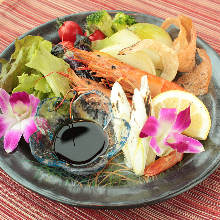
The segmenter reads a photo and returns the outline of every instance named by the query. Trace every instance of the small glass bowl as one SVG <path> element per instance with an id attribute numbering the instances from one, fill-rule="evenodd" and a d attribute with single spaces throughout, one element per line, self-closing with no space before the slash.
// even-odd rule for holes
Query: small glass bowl
<path id="1" fill-rule="evenodd" d="M 70 173 L 77 175 L 86 175 L 94 173 L 103 168 L 107 164 L 108 160 L 120 151 L 127 141 L 129 135 L 130 129 L 129 123 L 127 121 L 113 117 L 111 104 L 109 98 L 100 92 L 95 90 L 80 95 L 71 105 L 71 101 L 66 100 L 56 109 L 63 99 L 59 98 L 47 98 L 39 103 L 35 119 L 38 130 L 30 138 L 30 146 L 33 156 L 41 163 L 48 166 L 61 168 Z M 108 146 L 102 150 L 100 154 L 86 164 L 77 164 L 66 161 L 60 160 L 57 156 L 54 150 L 54 143 L 57 132 L 63 124 L 73 123 L 80 120 L 94 122 L 102 127 L 104 132 L 108 140 Z M 120 130 L 115 131 L 114 128 L 119 127 L 120 125 Z M 71 118 L 70 115 L 70 109 L 71 111 Z"/>

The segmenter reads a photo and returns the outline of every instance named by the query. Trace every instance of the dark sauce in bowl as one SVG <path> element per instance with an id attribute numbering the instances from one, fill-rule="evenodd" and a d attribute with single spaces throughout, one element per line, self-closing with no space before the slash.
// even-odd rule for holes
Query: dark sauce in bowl
<path id="1" fill-rule="evenodd" d="M 63 125 L 58 131 L 56 137 L 54 141 L 54 151 L 58 158 L 63 161 L 77 165 L 83 165 L 89 163 L 93 161 L 101 154 L 105 151 L 108 145 L 108 138 L 106 134 L 101 126 L 94 122 L 88 121 L 77 121 L 72 123 Z"/>

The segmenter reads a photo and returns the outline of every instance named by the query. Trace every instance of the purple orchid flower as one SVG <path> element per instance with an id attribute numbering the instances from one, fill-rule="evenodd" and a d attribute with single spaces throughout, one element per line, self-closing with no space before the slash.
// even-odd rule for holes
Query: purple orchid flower
<path id="1" fill-rule="evenodd" d="M 178 152 L 183 153 L 198 153 L 204 151 L 203 145 L 199 141 L 181 134 L 186 128 L 188 128 L 191 122 L 190 115 L 190 106 L 177 114 L 177 110 L 173 108 L 169 109 L 170 108 L 161 108 L 159 115 L 159 119 L 155 118 L 154 116 L 150 116 L 145 123 L 140 133 L 140 138 L 143 138 L 151 136 L 149 144 L 157 154 L 157 155 L 161 155 L 170 147 Z"/>
<path id="2" fill-rule="evenodd" d="M 32 95 L 30 95 L 25 92 L 18 92 L 14 93 L 10 96 L 5 90 L 0 88 L 0 107 L 1 111 L 0 118 L 0 138 L 4 136 L 4 148 L 7 153 L 11 152 L 16 148 L 21 137 L 23 135 L 26 142 L 29 143 L 29 138 L 33 133 L 37 131 L 37 128 L 34 121 L 34 117 L 37 107 L 37 106 L 40 101 L 39 99 Z"/>

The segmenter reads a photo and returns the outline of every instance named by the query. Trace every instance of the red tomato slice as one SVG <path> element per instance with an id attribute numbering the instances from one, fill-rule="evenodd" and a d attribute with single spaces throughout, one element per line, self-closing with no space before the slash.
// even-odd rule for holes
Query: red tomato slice
<path id="1" fill-rule="evenodd" d="M 89 36 L 89 38 L 91 41 L 100 40 L 104 39 L 106 37 L 100 30 L 96 30 L 94 33 Z"/>

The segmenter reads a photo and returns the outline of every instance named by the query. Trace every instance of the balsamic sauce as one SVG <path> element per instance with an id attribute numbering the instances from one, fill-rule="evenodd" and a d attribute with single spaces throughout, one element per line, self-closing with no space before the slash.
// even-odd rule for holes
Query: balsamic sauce
<path id="1" fill-rule="evenodd" d="M 56 138 L 54 142 L 54 149 L 55 153 L 60 160 L 68 162 L 74 164 L 82 165 L 90 162 L 94 159 L 106 149 L 108 142 L 107 136 L 103 130 L 101 126 L 100 126 L 94 122 L 86 121 L 77 121 L 70 124 L 63 125 L 57 133 Z"/>

